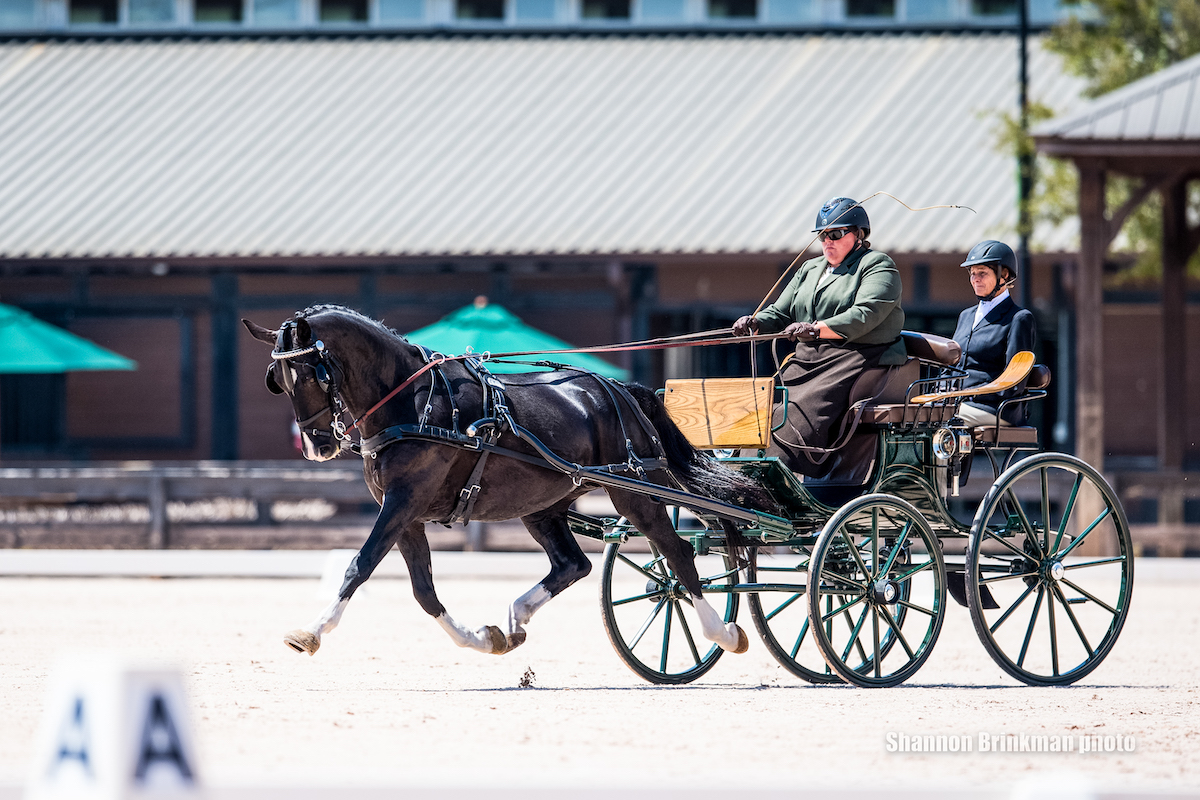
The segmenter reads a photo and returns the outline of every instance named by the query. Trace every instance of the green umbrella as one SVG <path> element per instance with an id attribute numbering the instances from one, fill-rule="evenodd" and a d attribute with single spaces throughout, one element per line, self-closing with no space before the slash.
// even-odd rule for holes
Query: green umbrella
<path id="1" fill-rule="evenodd" d="M 63 329 L 37 319 L 21 309 L 0 303 L 0 374 L 27 373 L 58 373 L 83 370 L 134 370 L 137 366 L 136 362 L 117 354 Z"/>
<path id="2" fill-rule="evenodd" d="M 501 306 L 487 303 L 486 298 L 478 298 L 474 304 L 461 308 L 433 324 L 410 333 L 406 336 L 415 342 L 447 355 L 458 355 L 468 351 L 494 353 L 570 349 L 572 345 L 526 324 Z M 626 380 L 629 376 L 627 371 L 593 355 L 582 353 L 566 353 L 531 357 L 520 359 L 527 361 L 547 360 L 579 367 L 609 377 Z M 488 370 L 499 373 L 507 373 L 531 371 L 537 368 L 524 364 L 497 363 L 488 363 Z"/>

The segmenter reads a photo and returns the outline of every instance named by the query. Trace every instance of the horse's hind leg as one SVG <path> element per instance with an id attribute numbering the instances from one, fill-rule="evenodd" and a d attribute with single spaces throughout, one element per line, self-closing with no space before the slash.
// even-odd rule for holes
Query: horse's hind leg
<path id="1" fill-rule="evenodd" d="M 430 552 L 423 523 L 413 523 L 404 532 L 399 541 L 399 548 L 407 564 L 414 595 L 420 606 L 435 619 L 457 645 L 486 653 L 499 654 L 506 652 L 509 648 L 505 634 L 497 626 L 486 626 L 473 632 L 452 619 L 438 598 L 433 584 Z"/>
<path id="2" fill-rule="evenodd" d="M 537 585 L 514 601 L 509 610 L 507 641 L 510 650 L 525 642 L 526 633 L 523 627 L 544 604 L 570 586 L 588 575 L 592 565 L 575 540 L 568 526 L 566 512 L 572 500 L 568 499 L 551 508 L 521 518 L 531 535 L 545 551 L 551 563 L 551 570 Z"/>
<path id="3" fill-rule="evenodd" d="M 729 652 L 742 653 L 748 651 L 749 643 L 747 635 L 735 622 L 725 623 L 721 615 L 702 595 L 702 587 L 694 560 L 694 552 L 690 544 L 678 536 L 663 505 L 642 495 L 618 490 L 608 490 L 609 495 L 617 511 L 628 520 L 657 547 L 688 593 L 699 620 L 704 637 Z"/>

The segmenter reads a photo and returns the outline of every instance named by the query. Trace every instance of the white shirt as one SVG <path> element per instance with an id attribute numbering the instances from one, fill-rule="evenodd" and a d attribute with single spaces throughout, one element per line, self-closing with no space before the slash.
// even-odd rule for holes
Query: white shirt
<path id="1" fill-rule="evenodd" d="M 980 301 L 976 309 L 974 320 L 972 327 L 978 327 L 981 322 L 991 310 L 1005 299 L 1009 297 L 1009 290 L 1005 289 L 1001 294 L 990 300 Z"/>

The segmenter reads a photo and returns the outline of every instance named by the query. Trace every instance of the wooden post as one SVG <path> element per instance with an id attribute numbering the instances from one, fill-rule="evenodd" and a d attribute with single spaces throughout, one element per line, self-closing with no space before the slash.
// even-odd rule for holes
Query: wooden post
<path id="1" fill-rule="evenodd" d="M 1187 356 L 1186 348 L 1186 263 L 1190 254 L 1188 225 L 1186 219 L 1186 180 L 1180 179 L 1161 189 L 1163 212 L 1162 264 L 1163 268 L 1162 291 L 1162 344 L 1161 348 L 1158 441 L 1159 466 L 1162 471 L 1177 471 L 1182 469 L 1185 437 L 1186 379 Z"/>
<path id="2" fill-rule="evenodd" d="M 1077 357 L 1076 362 L 1076 455 L 1099 471 L 1103 471 L 1104 456 L 1103 345 L 1103 265 L 1109 242 L 1105 214 L 1105 171 L 1102 163 L 1079 160 L 1077 164 L 1080 178 L 1079 210 L 1081 227 L 1080 262 L 1075 284 L 1076 336 Z M 1103 510 L 1099 497 L 1080 497 L 1074 518 L 1077 525 L 1093 519 Z M 1086 540 L 1079 548 L 1079 555 L 1106 556 L 1116 554 L 1107 551 L 1116 544 Z"/>
<path id="3" fill-rule="evenodd" d="M 468 552 L 482 552 L 487 550 L 487 527 L 486 523 L 476 520 L 470 520 L 466 527 L 466 539 L 464 545 L 464 550 Z"/>
<path id="4" fill-rule="evenodd" d="M 162 474 L 156 471 L 150 476 L 149 499 L 149 507 L 150 523 L 148 549 L 165 549 L 168 543 L 167 496 L 166 480 Z"/>
<path id="5" fill-rule="evenodd" d="M 1104 459 L 1103 344 L 1103 263 L 1108 244 L 1105 215 L 1105 171 L 1100 163 L 1079 161 L 1080 190 L 1079 207 L 1081 230 L 1080 264 L 1075 287 L 1077 364 L 1076 390 L 1077 455 L 1096 469 L 1102 471 Z"/>
<path id="6" fill-rule="evenodd" d="M 1160 190 L 1163 203 L 1161 352 L 1159 392 L 1158 448 L 1159 468 L 1167 479 L 1159 493 L 1158 524 L 1166 529 L 1183 524 L 1185 497 L 1182 491 L 1182 470 L 1186 433 L 1187 384 L 1186 319 L 1186 264 L 1191 252 L 1186 214 L 1186 179 L 1179 179 Z"/>

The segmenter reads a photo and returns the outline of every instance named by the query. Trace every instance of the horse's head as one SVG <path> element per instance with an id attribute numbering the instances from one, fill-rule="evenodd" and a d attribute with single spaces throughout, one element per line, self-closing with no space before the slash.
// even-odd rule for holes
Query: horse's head
<path id="1" fill-rule="evenodd" d="M 243 319 L 243 323 L 254 337 L 273 346 L 272 359 L 265 376 L 266 387 L 272 394 L 286 394 L 291 401 L 302 439 L 302 451 L 305 458 L 314 461 L 327 461 L 339 455 L 348 438 L 339 416 L 344 407 L 339 390 L 341 370 L 323 341 L 315 338 L 311 326 L 305 317 L 299 315 L 274 332 Z"/>

